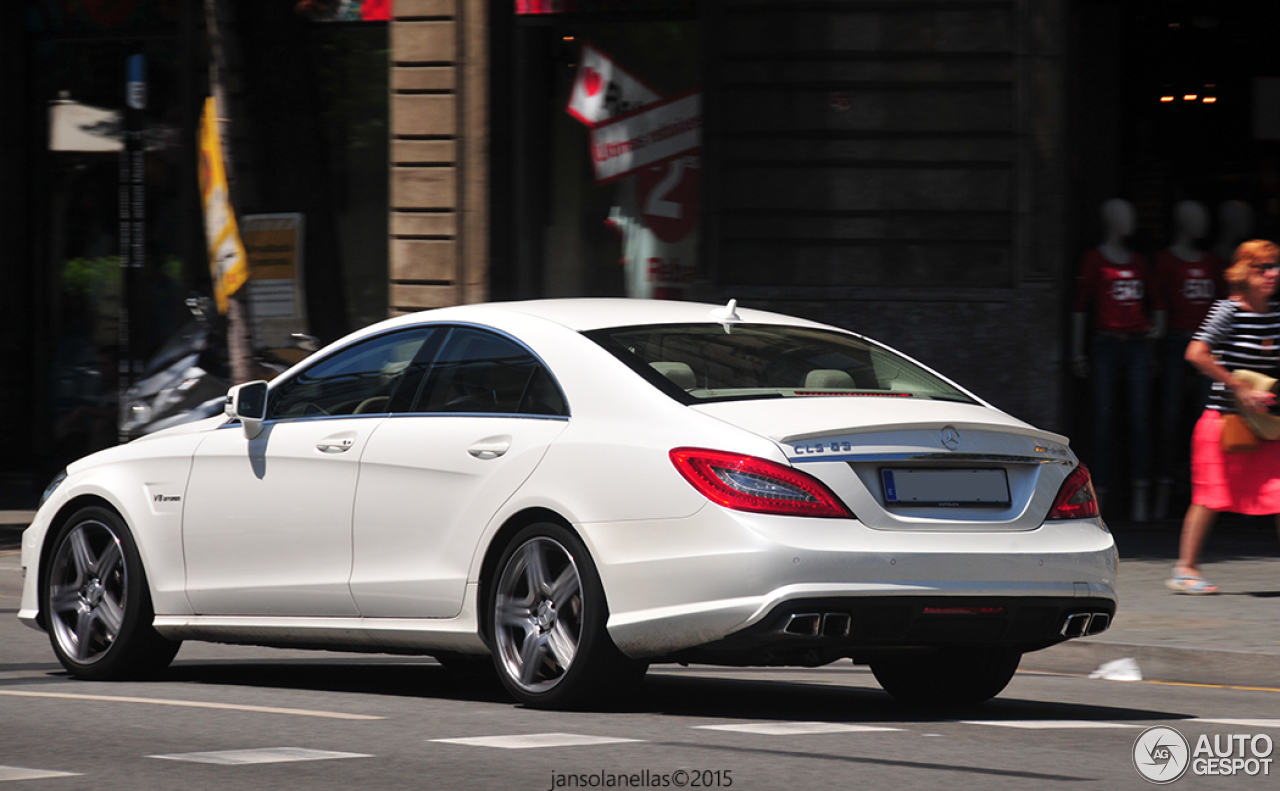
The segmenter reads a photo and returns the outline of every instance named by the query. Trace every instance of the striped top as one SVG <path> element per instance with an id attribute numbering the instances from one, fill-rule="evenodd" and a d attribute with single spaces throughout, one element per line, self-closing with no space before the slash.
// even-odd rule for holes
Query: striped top
<path id="1" fill-rule="evenodd" d="M 1280 303 L 1270 302 L 1268 313 L 1253 313 L 1232 299 L 1223 299 L 1214 304 L 1193 339 L 1207 343 L 1222 366 L 1231 371 L 1246 369 L 1280 379 Z M 1229 413 L 1235 411 L 1225 384 L 1214 381 L 1207 408 Z"/>

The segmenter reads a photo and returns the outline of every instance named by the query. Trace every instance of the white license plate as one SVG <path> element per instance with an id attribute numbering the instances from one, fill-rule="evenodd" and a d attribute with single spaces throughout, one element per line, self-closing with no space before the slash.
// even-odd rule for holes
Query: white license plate
<path id="1" fill-rule="evenodd" d="M 886 469 L 881 470 L 886 502 L 890 504 L 951 507 L 967 505 L 1009 505 L 1010 499 L 1006 470 L 1000 469 Z"/>

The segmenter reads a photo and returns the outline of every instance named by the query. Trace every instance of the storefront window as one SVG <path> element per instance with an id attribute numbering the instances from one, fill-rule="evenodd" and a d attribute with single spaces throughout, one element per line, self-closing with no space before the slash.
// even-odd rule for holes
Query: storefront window
<path id="1" fill-rule="evenodd" d="M 633 19 L 616 3 L 612 13 L 578 14 L 570 24 L 530 7 L 518 19 L 531 23 L 517 25 L 516 181 L 519 234 L 517 271 L 541 273 L 523 286 L 528 295 L 565 296 L 581 295 L 679 299 L 688 297 L 698 264 L 701 193 L 701 25 L 695 20 L 645 21 Z"/>
<path id="2" fill-rule="evenodd" d="M 388 144 L 389 60 L 388 27 L 384 24 L 315 24 L 311 30 L 311 52 L 321 96 L 320 126 L 325 137 L 329 183 L 333 186 L 334 213 L 348 329 L 355 329 L 386 318 L 388 277 Z M 366 11 L 374 5 L 366 2 Z"/>
<path id="3" fill-rule="evenodd" d="M 40 195 L 44 210 L 42 228 L 51 357 L 48 369 L 54 455 L 65 462 L 116 442 L 122 334 L 121 200 L 139 194 L 121 186 L 127 58 L 141 54 L 147 62 L 146 109 L 141 112 L 142 148 L 139 169 L 145 212 L 141 265 L 131 279 L 126 356 L 137 370 L 189 317 L 184 301 L 191 288 L 182 258 L 184 227 L 180 183 L 183 176 L 181 103 L 178 89 L 176 47 L 171 41 L 46 42 L 34 49 L 38 96 L 48 112 Z"/>

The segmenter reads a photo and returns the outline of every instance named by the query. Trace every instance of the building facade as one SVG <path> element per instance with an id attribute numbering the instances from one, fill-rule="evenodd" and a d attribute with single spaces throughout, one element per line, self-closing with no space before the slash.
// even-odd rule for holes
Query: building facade
<path id="1" fill-rule="evenodd" d="M 208 8 L 220 8 L 231 160 L 237 213 L 305 217 L 300 246 L 308 329 L 325 341 L 384 316 L 464 302 L 583 295 L 728 300 L 836 324 L 887 342 L 1025 420 L 1066 433 L 1089 460 L 1089 381 L 1072 376 L 1066 356 L 1078 261 L 1102 236 L 1097 206 L 1115 196 L 1133 202 L 1139 220 L 1129 245 L 1150 255 L 1172 242 L 1171 210 L 1179 201 L 1242 202 L 1252 211 L 1251 235 L 1274 235 L 1280 216 L 1280 63 L 1264 36 L 1280 18 L 1273 3 L 1143 0 L 121 0 L 28 0 L 0 5 L 0 176 L 9 188 L 0 221 L 6 289 L 0 289 L 0 434 L 11 449 L 0 471 L 0 499 L 20 504 L 68 459 L 117 441 L 119 373 L 135 377 L 187 319 L 186 298 L 211 293 L 198 182 L 200 110 L 211 84 Z M 122 131 L 140 131 L 145 245 L 140 268 L 120 286 Z M 141 54 L 147 65 L 147 107 L 128 111 L 126 63 Z M 122 366 L 120 316 L 132 320 Z M 1225 229 L 1215 220 L 1201 245 L 1210 246 Z"/>
<path id="2" fill-rule="evenodd" d="M 933 364 L 1012 412 L 1042 425 L 1062 427 L 1062 298 L 1067 281 L 1067 25 L 1070 3 L 1027 0 L 848 2 L 609 2 L 487 3 L 464 0 L 398 0 L 392 13 L 392 92 L 391 307 L 402 312 L 486 296 L 635 295 L 647 290 L 792 312 L 864 332 Z M 586 54 L 603 53 L 619 82 L 639 82 L 648 107 L 693 92 L 701 97 L 701 143 L 697 152 L 611 180 L 592 170 L 591 129 L 565 110 Z M 675 205 L 681 223 L 660 215 Z"/>

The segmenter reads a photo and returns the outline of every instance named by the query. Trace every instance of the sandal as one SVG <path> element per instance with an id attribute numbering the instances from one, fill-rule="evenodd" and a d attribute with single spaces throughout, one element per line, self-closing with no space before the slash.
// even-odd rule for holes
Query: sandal
<path id="1" fill-rule="evenodd" d="M 1176 574 L 1166 581 L 1166 586 L 1175 592 L 1192 595 L 1210 595 L 1218 593 L 1218 588 L 1200 576 L 1192 574 Z"/>

